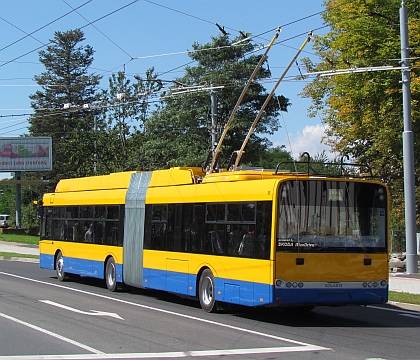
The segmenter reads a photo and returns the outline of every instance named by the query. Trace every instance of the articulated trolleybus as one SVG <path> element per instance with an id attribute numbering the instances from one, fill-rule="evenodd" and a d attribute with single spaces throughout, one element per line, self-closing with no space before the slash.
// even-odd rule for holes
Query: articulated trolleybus
<path id="1" fill-rule="evenodd" d="M 275 306 L 311 308 L 315 306 L 361 305 L 386 303 L 388 295 L 388 189 L 377 180 L 343 174 L 331 176 L 310 173 L 309 156 L 307 172 L 282 171 L 280 166 L 273 170 L 239 168 L 234 171 L 224 171 L 206 174 L 201 168 L 180 167 L 149 172 L 136 171 L 59 181 L 55 193 L 44 194 L 40 238 L 40 268 L 55 269 L 59 280 L 79 275 L 104 279 L 109 290 L 114 291 L 125 284 L 137 288 L 155 289 L 198 298 L 203 309 L 209 312 L 226 303 L 248 306 Z"/>

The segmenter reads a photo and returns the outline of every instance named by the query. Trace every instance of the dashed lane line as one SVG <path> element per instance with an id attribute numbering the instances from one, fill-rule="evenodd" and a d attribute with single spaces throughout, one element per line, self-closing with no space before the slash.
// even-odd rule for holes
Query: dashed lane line
<path id="1" fill-rule="evenodd" d="M 217 356 L 260 355 L 286 353 L 309 352 L 324 350 L 328 350 L 325 348 L 307 345 L 309 346 L 296 346 L 284 347 L 262 348 L 238 349 L 214 350 L 193 351 L 179 352 L 146 353 L 120 353 L 106 354 L 54 355 L 42 355 L 8 356 L 0 356 L 0 359 L 27 360 L 84 360 L 107 359 L 154 359 L 158 358 L 162 359 L 177 358 L 182 358 L 210 356 Z"/>
<path id="2" fill-rule="evenodd" d="M 0 313 L 0 317 L 2 317 L 9 320 L 25 326 L 35 330 L 53 337 L 71 344 L 76 346 L 93 353 L 98 354 L 104 354 L 104 353 L 98 350 L 86 345 L 65 337 L 45 329 L 41 328 L 37 326 L 2 313 Z M 2 355 L 0 358 L 4 358 Z"/>

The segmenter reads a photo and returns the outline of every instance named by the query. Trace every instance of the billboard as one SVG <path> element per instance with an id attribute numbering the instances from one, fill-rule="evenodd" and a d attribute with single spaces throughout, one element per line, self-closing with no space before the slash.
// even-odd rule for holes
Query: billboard
<path id="1" fill-rule="evenodd" d="M 52 170 L 52 141 L 51 137 L 20 137 L 10 138 L 0 137 L 0 172 L 29 171 L 37 171 Z"/>

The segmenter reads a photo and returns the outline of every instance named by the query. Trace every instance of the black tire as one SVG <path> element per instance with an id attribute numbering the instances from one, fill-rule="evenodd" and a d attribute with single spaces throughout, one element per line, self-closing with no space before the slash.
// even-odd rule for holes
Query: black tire
<path id="1" fill-rule="evenodd" d="M 107 261 L 105 271 L 105 278 L 107 289 L 113 292 L 117 290 L 116 272 L 116 268 L 115 261 L 112 256 Z"/>
<path id="2" fill-rule="evenodd" d="M 57 277 L 59 281 L 63 281 L 66 279 L 66 275 L 64 271 L 64 259 L 62 254 L 60 250 L 57 254 L 55 264 L 55 266 Z"/>
<path id="3" fill-rule="evenodd" d="M 200 278 L 199 285 L 199 290 L 198 295 L 200 303 L 202 309 L 209 313 L 217 311 L 217 306 L 215 298 L 215 288 L 214 277 L 210 269 L 205 269 L 202 273 Z"/>

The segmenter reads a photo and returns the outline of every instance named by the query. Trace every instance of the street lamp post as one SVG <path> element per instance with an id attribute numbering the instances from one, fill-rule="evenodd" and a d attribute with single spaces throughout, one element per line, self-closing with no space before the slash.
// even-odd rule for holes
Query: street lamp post
<path id="1" fill-rule="evenodd" d="M 416 209 L 415 186 L 414 149 L 411 114 L 411 103 L 409 59 L 408 34 L 408 24 L 407 11 L 404 5 L 404 0 L 402 0 L 400 11 L 401 56 L 401 65 L 406 68 L 402 72 L 403 115 L 404 119 L 403 146 L 404 187 L 405 207 L 406 241 L 406 269 L 407 273 L 418 273 L 417 245 L 416 242 Z"/>

